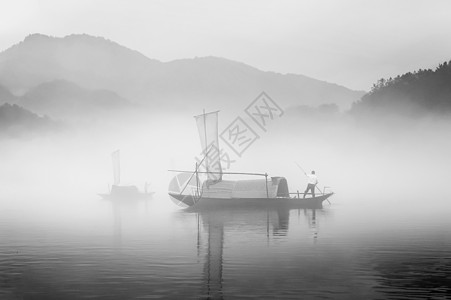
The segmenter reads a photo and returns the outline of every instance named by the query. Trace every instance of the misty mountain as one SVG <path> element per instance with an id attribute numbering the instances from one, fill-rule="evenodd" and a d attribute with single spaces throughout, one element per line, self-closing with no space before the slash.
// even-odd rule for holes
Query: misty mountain
<path id="1" fill-rule="evenodd" d="M 0 85 L 0 104 L 3 104 L 8 102 L 12 102 L 16 100 L 16 97 L 7 89 L 4 86 Z"/>
<path id="2" fill-rule="evenodd" d="M 284 75 L 272 72 L 264 72 L 245 64 L 217 57 L 209 57 L 177 60 L 165 63 L 151 59 L 135 51 L 103 38 L 86 35 L 71 35 L 60 39 L 39 34 L 34 34 L 27 37 L 21 42 L 0 53 L 0 81 L 15 94 L 22 94 L 34 87 L 46 82 L 57 80 L 66 80 L 88 89 L 101 89 L 110 90 L 131 101 L 159 108 L 181 109 L 190 106 L 221 109 L 236 105 L 243 108 L 264 90 L 282 106 L 305 105 L 318 105 L 326 103 L 335 103 L 341 108 L 349 108 L 352 103 L 360 98 L 365 93 L 351 90 L 344 87 L 310 78 L 302 75 L 288 74 Z"/>
<path id="3" fill-rule="evenodd" d="M 42 117 L 23 108 L 15 104 L 6 103 L 0 106 L 0 135 L 7 135 L 14 136 L 32 133 L 35 132 L 40 132 L 52 130 L 59 128 L 59 125 L 46 116 Z"/>
<path id="4" fill-rule="evenodd" d="M 102 116 L 106 113 L 131 108 L 132 106 L 129 102 L 112 91 L 104 90 L 91 90 L 83 88 L 74 83 L 62 80 L 57 80 L 41 84 L 31 89 L 24 95 L 18 98 L 17 103 L 26 108 L 32 111 L 40 114 L 44 114 L 56 119 L 83 119 L 87 117 L 98 117 Z"/>
<path id="5" fill-rule="evenodd" d="M 375 84 L 370 92 L 363 96 L 361 100 L 353 105 L 351 112 L 357 115 L 378 114 L 392 114 L 406 116 L 419 116 L 432 113 L 437 114 L 447 114 L 451 113 L 451 61 L 442 63 L 434 70 L 430 69 L 420 70 L 400 75 L 395 78 L 381 79 Z"/>
<path id="6" fill-rule="evenodd" d="M 320 106 L 314 107 L 303 105 L 293 107 L 289 107 L 285 112 L 288 114 L 300 114 L 306 117 L 314 116 L 320 114 L 330 115 L 335 114 L 339 112 L 339 107 L 335 104 L 321 104 Z"/>
<path id="7" fill-rule="evenodd" d="M 56 38 L 38 34 L 34 34 L 26 37 L 24 41 L 11 47 L 0 54 L 0 81 L 14 93 L 22 94 L 31 88 L 42 83 L 60 79 L 74 82 L 86 88 L 97 89 L 108 89 L 121 91 L 126 95 L 127 88 L 133 89 L 132 83 L 137 84 L 144 73 L 155 64 L 159 65 L 160 63 L 147 58 L 138 52 L 128 49 L 106 39 L 84 35 L 71 35 L 64 38 Z"/>
<path id="8" fill-rule="evenodd" d="M 313 79 L 302 75 L 288 74 L 284 75 L 272 72 L 264 72 L 245 64 L 215 57 L 197 58 L 172 61 L 164 64 L 164 71 L 154 78 L 147 86 L 153 88 L 148 92 L 156 94 L 155 99 L 171 99 L 172 103 L 185 107 L 195 103 L 211 109 L 226 109 L 231 106 L 236 106 L 243 109 L 264 90 L 273 100 L 283 107 L 302 104 L 307 105 L 316 105 L 334 102 L 342 108 L 349 107 L 353 99 L 357 100 L 364 93 L 352 91 L 343 87 Z"/>

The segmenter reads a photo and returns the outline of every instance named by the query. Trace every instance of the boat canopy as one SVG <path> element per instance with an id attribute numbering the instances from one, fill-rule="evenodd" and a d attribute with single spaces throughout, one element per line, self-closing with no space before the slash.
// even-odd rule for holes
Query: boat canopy
<path id="1" fill-rule="evenodd" d="M 211 198 L 264 198 L 289 197 L 289 193 L 287 181 L 284 177 L 271 177 L 270 180 L 263 179 L 249 180 L 240 180 L 234 181 L 230 180 L 214 181 L 207 180 L 203 183 L 202 190 L 202 197 Z"/>
<path id="2" fill-rule="evenodd" d="M 138 194 L 139 192 L 137 187 L 135 186 L 121 186 L 113 185 L 111 189 L 111 195 L 121 196 L 125 196 L 129 195 Z"/>

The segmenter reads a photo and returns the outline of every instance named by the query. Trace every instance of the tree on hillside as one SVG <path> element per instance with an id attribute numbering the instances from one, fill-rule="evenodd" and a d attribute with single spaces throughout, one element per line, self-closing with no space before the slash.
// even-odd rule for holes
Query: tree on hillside
<path id="1" fill-rule="evenodd" d="M 399 75 L 395 78 L 383 79 L 378 80 L 373 86 L 370 92 L 364 95 L 359 102 L 354 103 L 351 112 L 356 114 L 365 113 L 393 113 L 405 115 L 421 115 L 425 113 L 447 113 L 451 112 L 451 61 L 440 64 L 435 70 L 427 69 L 421 69 L 417 71 Z"/>

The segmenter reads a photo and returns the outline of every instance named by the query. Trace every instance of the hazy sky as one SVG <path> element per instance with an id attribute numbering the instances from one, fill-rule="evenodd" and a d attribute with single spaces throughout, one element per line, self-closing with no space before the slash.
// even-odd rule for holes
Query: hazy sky
<path id="1" fill-rule="evenodd" d="M 369 90 L 375 81 L 421 68 L 434 68 L 440 63 L 451 59 L 451 1 L 445 0 L 424 1 L 416 0 L 377 0 L 373 1 L 353 0 L 302 1 L 234 0 L 163 0 L 159 1 L 143 0 L 0 0 L 0 52 L 21 41 L 27 34 L 38 33 L 60 37 L 75 33 L 84 33 L 107 38 L 132 49 L 137 50 L 149 57 L 163 61 L 212 55 L 240 61 L 266 71 L 301 74 L 346 86 L 353 89 Z"/>

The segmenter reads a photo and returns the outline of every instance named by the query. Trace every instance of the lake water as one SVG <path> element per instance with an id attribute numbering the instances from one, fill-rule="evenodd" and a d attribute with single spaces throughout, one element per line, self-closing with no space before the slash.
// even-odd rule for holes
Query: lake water
<path id="1" fill-rule="evenodd" d="M 203 212 L 190 212 L 179 209 L 162 191 L 149 201 L 112 202 L 93 195 L 85 194 L 51 198 L 2 196 L 0 204 L 0 299 L 282 299 L 446 299 L 451 293 L 451 224 L 449 199 L 384 198 L 366 197 L 349 199 L 342 193 L 335 194 L 322 210 L 292 210 L 240 209 Z"/>

